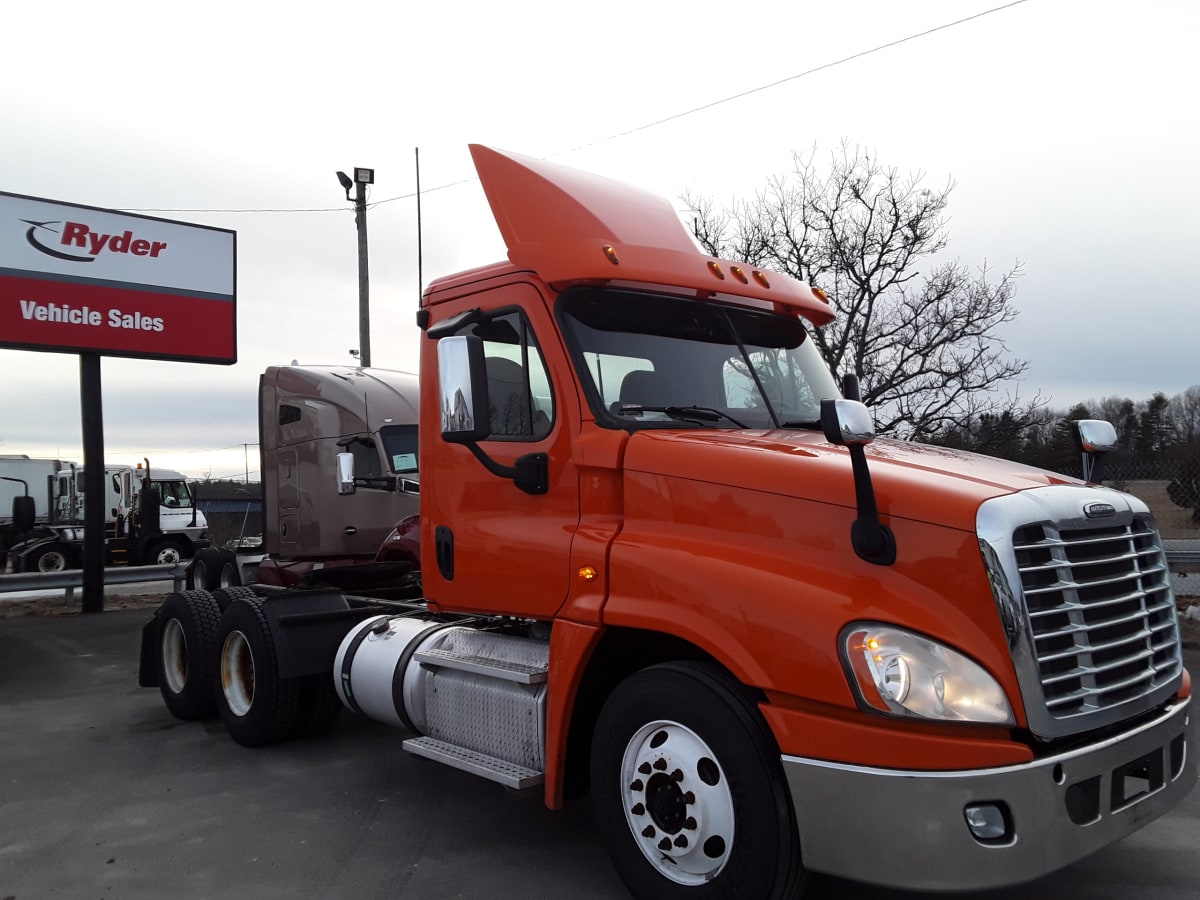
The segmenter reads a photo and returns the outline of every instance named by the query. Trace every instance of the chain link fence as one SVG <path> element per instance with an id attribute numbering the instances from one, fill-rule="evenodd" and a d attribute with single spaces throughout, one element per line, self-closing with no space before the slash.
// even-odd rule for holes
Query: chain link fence
<path id="1" fill-rule="evenodd" d="M 1180 460 L 1127 457 L 1105 460 L 1101 476 L 1105 485 L 1127 492 L 1142 499 L 1152 509 L 1164 540 L 1185 540 L 1200 539 L 1200 467 L 1196 458 Z M 1078 476 L 1078 471 L 1066 474 Z"/>

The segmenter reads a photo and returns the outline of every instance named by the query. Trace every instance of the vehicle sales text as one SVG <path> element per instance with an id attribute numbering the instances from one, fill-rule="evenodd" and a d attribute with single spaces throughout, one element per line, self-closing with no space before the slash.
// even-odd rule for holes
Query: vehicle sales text
<path id="1" fill-rule="evenodd" d="M 80 307 L 54 303 L 44 304 L 31 300 L 20 300 L 21 315 L 24 320 L 99 327 L 105 325 L 110 328 L 160 332 L 165 331 L 163 318 L 146 316 L 138 312 L 127 313 L 115 308 L 109 309 L 106 316 L 99 311 L 86 306 Z"/>

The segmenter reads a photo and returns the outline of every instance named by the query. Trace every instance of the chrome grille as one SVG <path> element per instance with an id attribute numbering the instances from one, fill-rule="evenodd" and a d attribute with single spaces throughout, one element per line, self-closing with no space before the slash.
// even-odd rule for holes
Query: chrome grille
<path id="1" fill-rule="evenodd" d="M 1013 542 L 1045 705 L 1051 717 L 1057 719 L 1113 708 L 1159 689 L 1180 674 L 1176 612 L 1164 555 L 1155 527 L 1147 520 L 1135 517 L 1127 523 L 1091 528 L 1063 529 L 1044 523 L 1017 528 L 1013 534 Z"/>

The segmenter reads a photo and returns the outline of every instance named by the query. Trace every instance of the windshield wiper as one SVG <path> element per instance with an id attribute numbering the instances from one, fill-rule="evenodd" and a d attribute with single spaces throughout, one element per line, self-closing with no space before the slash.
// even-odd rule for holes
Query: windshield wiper
<path id="1" fill-rule="evenodd" d="M 782 428 L 797 428 L 811 430 L 820 430 L 822 426 L 819 420 L 813 420 L 811 421 L 785 421 L 779 426 Z"/>
<path id="2" fill-rule="evenodd" d="M 655 412 L 662 413 L 673 419 L 705 423 L 709 423 L 727 420 L 739 428 L 748 428 L 743 423 L 727 413 L 713 408 L 696 406 L 652 406 L 637 404 L 620 404 L 616 411 L 616 415 L 639 415 L 644 412 Z"/>

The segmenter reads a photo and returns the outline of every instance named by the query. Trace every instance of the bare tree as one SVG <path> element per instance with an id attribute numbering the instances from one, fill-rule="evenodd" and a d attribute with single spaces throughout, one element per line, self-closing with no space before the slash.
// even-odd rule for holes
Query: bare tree
<path id="1" fill-rule="evenodd" d="M 835 322 L 814 331 L 814 340 L 835 375 L 857 374 L 864 401 L 873 406 L 879 431 L 926 440 L 969 425 L 984 415 L 1005 416 L 1020 428 L 1031 423 L 1042 398 L 1022 404 L 1016 390 L 1001 396 L 1029 364 L 1010 357 L 996 329 L 1018 316 L 1012 303 L 1020 265 L 996 275 L 985 265 L 974 273 L 957 261 L 936 260 L 947 245 L 945 209 L 954 184 L 935 190 L 922 186 L 923 173 L 901 176 L 896 169 L 884 167 L 868 152 L 842 143 L 825 175 L 814 164 L 815 152 L 793 155 L 795 170 L 791 178 L 774 178 L 755 198 L 720 209 L 708 198 L 684 195 L 695 217 L 696 238 L 709 253 L 781 271 L 825 289 L 838 315 Z M 925 274 L 917 268 L 923 262 L 930 266 Z"/>
<path id="2" fill-rule="evenodd" d="M 1117 448 L 1122 451 L 1127 451 L 1132 448 L 1138 434 L 1139 422 L 1137 405 L 1128 397 L 1109 396 L 1097 404 L 1089 402 L 1090 405 L 1096 408 L 1098 417 L 1108 421 L 1115 427 L 1118 439 Z"/>
<path id="3" fill-rule="evenodd" d="M 1189 445 L 1200 443 L 1200 385 L 1194 385 L 1169 399 L 1168 412 L 1176 441 Z"/>

